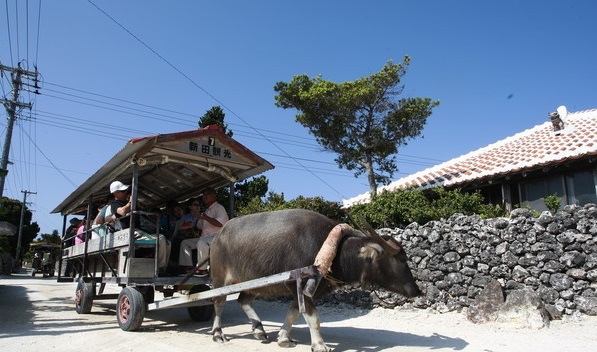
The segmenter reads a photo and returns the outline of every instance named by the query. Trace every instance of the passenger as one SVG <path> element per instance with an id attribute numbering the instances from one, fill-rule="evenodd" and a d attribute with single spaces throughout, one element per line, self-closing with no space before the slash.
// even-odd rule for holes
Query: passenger
<path id="1" fill-rule="evenodd" d="M 102 205 L 99 209 L 99 213 L 94 219 L 92 226 L 93 230 L 93 237 L 97 236 L 101 237 L 106 235 L 109 232 L 114 232 L 115 228 L 113 223 L 117 218 L 112 214 L 111 209 L 111 204 L 114 199 L 114 195 L 110 193 L 105 197 Z"/>
<path id="2" fill-rule="evenodd" d="M 36 270 L 41 270 L 42 256 L 39 250 L 34 253 L 34 257 L 32 263 L 32 268 Z"/>
<path id="3" fill-rule="evenodd" d="M 85 229 L 86 218 L 82 218 L 84 219 L 80 221 L 77 228 L 75 240 L 75 244 L 80 244 L 84 242 L 85 242 L 86 238 Z"/>
<path id="4" fill-rule="evenodd" d="M 129 228 L 130 226 L 130 214 L 132 206 L 131 203 L 130 195 L 128 191 L 130 185 L 125 185 L 119 181 L 113 181 L 110 186 L 110 193 L 115 197 L 110 206 L 111 212 L 116 218 L 119 222 L 122 229 Z"/>
<path id="5" fill-rule="evenodd" d="M 115 220 L 116 218 L 111 211 L 111 203 L 115 200 L 114 195 L 111 193 L 105 197 L 101 207 L 100 207 L 98 215 L 94 218 L 93 225 L 99 225 L 110 222 Z"/>
<path id="6" fill-rule="evenodd" d="M 175 230 L 177 219 L 178 221 L 184 212 L 181 206 L 176 201 L 168 202 L 168 203 L 162 212 L 160 219 L 160 227 L 164 230 L 164 234 L 168 239 L 172 239 Z M 176 208 L 180 208 L 177 212 Z M 180 214 L 177 217 L 176 213 Z"/>
<path id="7" fill-rule="evenodd" d="M 114 200 L 111 204 L 111 211 L 117 219 L 122 229 L 130 228 L 130 214 L 132 206 L 130 196 L 128 192 L 130 185 L 126 185 L 119 181 L 113 181 L 110 186 L 110 193 L 114 195 Z M 168 264 L 170 248 L 170 244 L 162 234 L 159 234 L 158 241 L 159 252 L 158 255 L 158 266 L 162 271 L 166 269 Z M 146 234 L 150 238 L 155 239 L 155 234 Z"/>
<path id="8" fill-rule="evenodd" d="M 175 215 L 177 219 L 174 232 L 173 237 L 186 239 L 193 238 L 195 233 L 197 229 L 196 225 L 197 225 L 198 220 L 193 213 L 193 209 L 198 209 L 199 205 L 199 200 L 191 200 L 188 204 L 187 208 L 183 210 L 182 206 L 175 207 Z"/>
<path id="9" fill-rule="evenodd" d="M 217 196 L 214 189 L 208 188 L 203 193 L 202 198 L 204 203 L 207 208 L 204 213 L 199 211 L 199 202 L 192 202 L 191 214 L 198 219 L 197 226 L 201 231 L 201 237 L 184 240 L 181 244 L 179 263 L 182 267 L 186 267 L 187 272 L 194 270 L 192 259 L 192 250 L 197 248 L 197 261 L 200 263 L 209 257 L 209 246 L 214 237 L 225 223 L 229 220 L 228 214 L 223 206 L 217 202 Z M 207 266 L 207 262 L 198 268 L 195 274 L 199 276 L 204 276 L 208 275 Z"/>
<path id="10" fill-rule="evenodd" d="M 69 221 L 70 225 L 66 230 L 63 239 L 62 239 L 64 243 L 64 247 L 70 247 L 74 245 L 75 237 L 77 233 L 78 225 L 79 225 L 81 221 L 80 219 L 75 217 L 76 218 L 73 218 Z"/>
<path id="11" fill-rule="evenodd" d="M 182 205 L 176 203 L 173 207 L 172 211 L 173 215 L 171 220 L 175 220 L 172 226 L 173 228 L 171 239 L 172 249 L 171 256 L 171 260 L 174 264 L 179 262 L 181 244 L 184 240 L 189 239 L 194 237 L 194 230 L 196 227 L 197 219 L 192 215 L 190 211 L 183 209 Z"/>
<path id="12" fill-rule="evenodd" d="M 73 218 L 69 221 L 70 225 L 66 230 L 64 236 L 62 239 L 64 243 L 64 248 L 70 247 L 74 245 L 75 238 L 78 227 L 78 224 L 82 221 L 78 218 Z M 75 274 L 73 260 L 66 260 L 64 275 L 66 277 L 74 277 Z"/>

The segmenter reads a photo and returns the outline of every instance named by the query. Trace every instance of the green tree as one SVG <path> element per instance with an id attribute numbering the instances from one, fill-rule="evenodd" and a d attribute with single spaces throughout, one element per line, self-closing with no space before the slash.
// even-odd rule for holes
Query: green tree
<path id="1" fill-rule="evenodd" d="M 300 196 L 287 202 L 284 198 L 284 193 L 280 194 L 273 192 L 269 192 L 267 197 L 253 197 L 250 201 L 239 208 L 239 215 L 245 215 L 259 212 L 298 208 L 311 210 L 319 213 L 341 222 L 347 222 L 348 220 L 345 211 L 341 207 L 340 203 L 337 202 L 327 201 L 321 197 L 308 197 Z"/>
<path id="2" fill-rule="evenodd" d="M 52 230 L 54 231 L 50 234 L 41 234 L 40 236 L 40 240 L 38 241 L 33 241 L 36 242 L 43 242 L 57 244 L 61 244 L 61 237 L 59 234 L 58 230 Z"/>
<path id="3" fill-rule="evenodd" d="M 40 230 L 39 225 L 35 222 L 31 223 L 32 217 L 32 212 L 25 206 L 25 211 L 23 215 L 22 233 L 21 237 L 20 258 L 23 258 L 23 254 L 28 251 L 30 243 L 36 238 Z M 2 199 L 1 206 L 3 209 L 0 213 L 0 221 L 6 221 L 18 227 L 20 222 L 22 202 L 14 199 L 3 197 Z M 9 253 L 15 258 L 18 238 L 18 233 L 13 236 L 0 236 L 0 249 Z"/>
<path id="4" fill-rule="evenodd" d="M 274 192 L 269 192 L 266 197 L 262 198 L 255 197 L 251 199 L 248 203 L 238 209 L 238 215 L 246 215 L 260 212 L 269 211 L 273 211 L 282 209 L 286 209 L 286 203 L 283 193 L 279 194 Z"/>
<path id="5" fill-rule="evenodd" d="M 231 137 L 232 137 L 233 133 L 228 127 L 226 123 L 224 123 L 225 115 L 223 109 L 219 106 L 214 106 L 205 113 L 200 119 L 198 123 L 199 128 L 203 128 L 209 125 L 217 125 L 223 128 L 224 133 Z"/>
<path id="6" fill-rule="evenodd" d="M 428 98 L 396 98 L 402 93 L 404 86 L 399 84 L 410 62 L 410 56 L 405 56 L 401 64 L 395 64 L 390 60 L 379 72 L 357 80 L 339 83 L 323 80 L 321 76 L 310 78 L 306 75 L 297 75 L 289 82 L 278 82 L 273 89 L 277 92 L 275 105 L 284 109 L 293 108 L 297 110 L 296 120 L 309 130 L 324 149 L 338 154 L 335 160 L 341 168 L 354 171 L 356 176 L 366 173 L 372 195 L 377 194 L 377 184 L 387 184 L 397 169 L 395 156 L 401 146 L 406 146 L 408 141 L 420 135 L 423 128 L 434 107 L 439 106 L 439 101 Z"/>
<path id="7" fill-rule="evenodd" d="M 243 207 L 247 204 L 252 200 L 256 198 L 260 199 L 264 197 L 268 191 L 269 181 L 265 176 L 261 175 L 261 176 L 254 177 L 250 180 L 245 180 L 241 183 L 235 184 L 235 204 L 237 208 Z"/>
<path id="8" fill-rule="evenodd" d="M 260 204 L 261 200 L 267 194 L 269 181 L 265 176 L 261 175 L 243 181 L 234 185 L 234 210 L 236 214 L 241 214 L 242 210 L 241 209 L 246 207 L 250 204 Z M 223 205 L 227 209 L 229 209 L 229 199 L 230 187 L 218 188 L 217 195 L 218 202 Z"/>
<path id="9" fill-rule="evenodd" d="M 349 222 L 345 212 L 341 207 L 341 203 L 330 201 L 328 201 L 321 197 L 308 197 L 298 196 L 298 197 L 286 203 L 284 208 L 298 208 L 311 210 L 317 212 L 340 222 Z"/>

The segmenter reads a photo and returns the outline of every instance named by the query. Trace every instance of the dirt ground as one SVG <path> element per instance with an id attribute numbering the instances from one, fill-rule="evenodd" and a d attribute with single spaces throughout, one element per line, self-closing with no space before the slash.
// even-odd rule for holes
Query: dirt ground
<path id="1" fill-rule="evenodd" d="M 90 314 L 80 315 L 75 312 L 73 300 L 76 283 L 57 283 L 55 278 L 32 277 L 24 270 L 19 274 L 0 276 L 0 352 L 93 351 L 185 351 L 285 351 L 274 342 L 265 345 L 253 338 L 248 321 L 236 303 L 228 302 L 223 318 L 224 332 L 230 340 L 227 344 L 216 344 L 210 337 L 211 322 L 200 323 L 190 320 L 184 308 L 169 309 L 148 312 L 139 331 L 126 333 L 117 326 L 115 314 L 115 300 L 95 302 Z M 319 311 L 322 318 L 322 334 L 328 345 L 336 351 L 481 351 L 486 352 L 511 351 L 565 351 L 570 352 L 594 350 L 597 345 L 597 317 L 582 316 L 551 323 L 550 327 L 538 330 L 521 329 L 497 324 L 476 325 L 467 321 L 462 312 L 441 314 L 423 310 L 363 310 L 345 307 L 321 307 Z M 284 303 L 258 301 L 255 306 L 272 341 L 276 338 L 287 308 Z M 307 327 L 301 317 L 293 331 L 293 337 L 299 344 L 289 351 L 310 351 L 310 339 Z M 119 287 L 113 286 L 110 292 L 118 293 Z"/>

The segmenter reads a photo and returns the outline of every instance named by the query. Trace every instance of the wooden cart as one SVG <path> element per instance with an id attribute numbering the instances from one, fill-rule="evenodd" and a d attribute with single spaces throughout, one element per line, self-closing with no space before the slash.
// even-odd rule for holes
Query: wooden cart
<path id="1" fill-rule="evenodd" d="M 91 230 L 86 231 L 86 241 L 72 246 L 65 245 L 69 239 L 66 235 L 67 216 L 87 216 L 87 229 L 90 229 L 92 210 L 108 193 L 110 183 L 116 180 L 131 185 L 132 209 L 130 223 L 135 225 L 137 217 L 153 215 L 135 208 L 137 204 L 144 204 L 146 210 L 164 206 L 170 201 L 182 201 L 199 196 L 204 189 L 230 186 L 232 195 L 234 183 L 274 168 L 271 164 L 225 134 L 216 125 L 201 129 L 132 139 L 111 159 L 52 211 L 63 215 L 63 243 L 61 247 L 59 281 L 73 281 L 77 283 L 75 294 L 75 310 L 81 314 L 91 313 L 94 300 L 117 299 L 117 322 L 124 331 L 133 331 L 140 327 L 147 310 L 186 307 L 191 318 L 198 321 L 211 320 L 213 313 L 212 298 L 296 279 L 299 284 L 317 276 L 315 268 L 310 266 L 239 284 L 213 289 L 209 277 L 179 276 L 162 276 L 158 269 L 158 255 L 162 242 L 157 240 L 160 231 L 156 221 L 155 233 L 134 226 L 118 231 L 111 231 L 96 237 Z M 63 266 L 68 262 L 74 265 L 76 275 L 67 277 L 63 275 Z M 117 285 L 122 288 L 119 294 L 106 294 L 106 285 Z"/>

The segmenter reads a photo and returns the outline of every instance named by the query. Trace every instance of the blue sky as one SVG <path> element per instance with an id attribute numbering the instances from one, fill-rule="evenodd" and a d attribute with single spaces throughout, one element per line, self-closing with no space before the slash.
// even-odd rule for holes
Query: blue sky
<path id="1" fill-rule="evenodd" d="M 396 179 L 456 157 L 547 121 L 547 114 L 564 104 L 571 112 L 597 108 L 595 96 L 597 37 L 594 21 L 597 5 L 593 0 L 573 1 L 414 1 L 246 1 L 68 0 L 58 1 L 10 0 L 0 6 L 0 63 L 9 67 L 23 61 L 22 66 L 31 70 L 37 65 L 42 82 L 41 95 L 22 93 L 21 101 L 33 103 L 33 110 L 23 112 L 14 130 L 4 196 L 23 200 L 23 190 L 34 192 L 26 200 L 44 234 L 61 228 L 62 216 L 49 212 L 134 137 L 196 128 L 198 119 L 213 106 L 222 106 L 235 139 L 273 163 L 277 168 L 266 173 L 272 191 L 285 194 L 287 200 L 300 196 L 320 196 L 336 202 L 368 191 L 365 177 L 358 178 L 336 166 L 333 153 L 323 152 L 306 130 L 294 120 L 295 111 L 275 108 L 273 87 L 277 81 L 288 81 L 300 73 L 337 82 L 350 81 L 378 72 L 389 59 L 399 63 L 406 54 L 413 59 L 404 80 L 403 97 L 418 96 L 441 100 L 420 136 L 399 151 Z M 6 112 L 2 109 L 0 137 L 3 142 L 6 132 Z M 2 95 L 9 96 L 11 88 L 6 77 L 2 77 Z"/>

